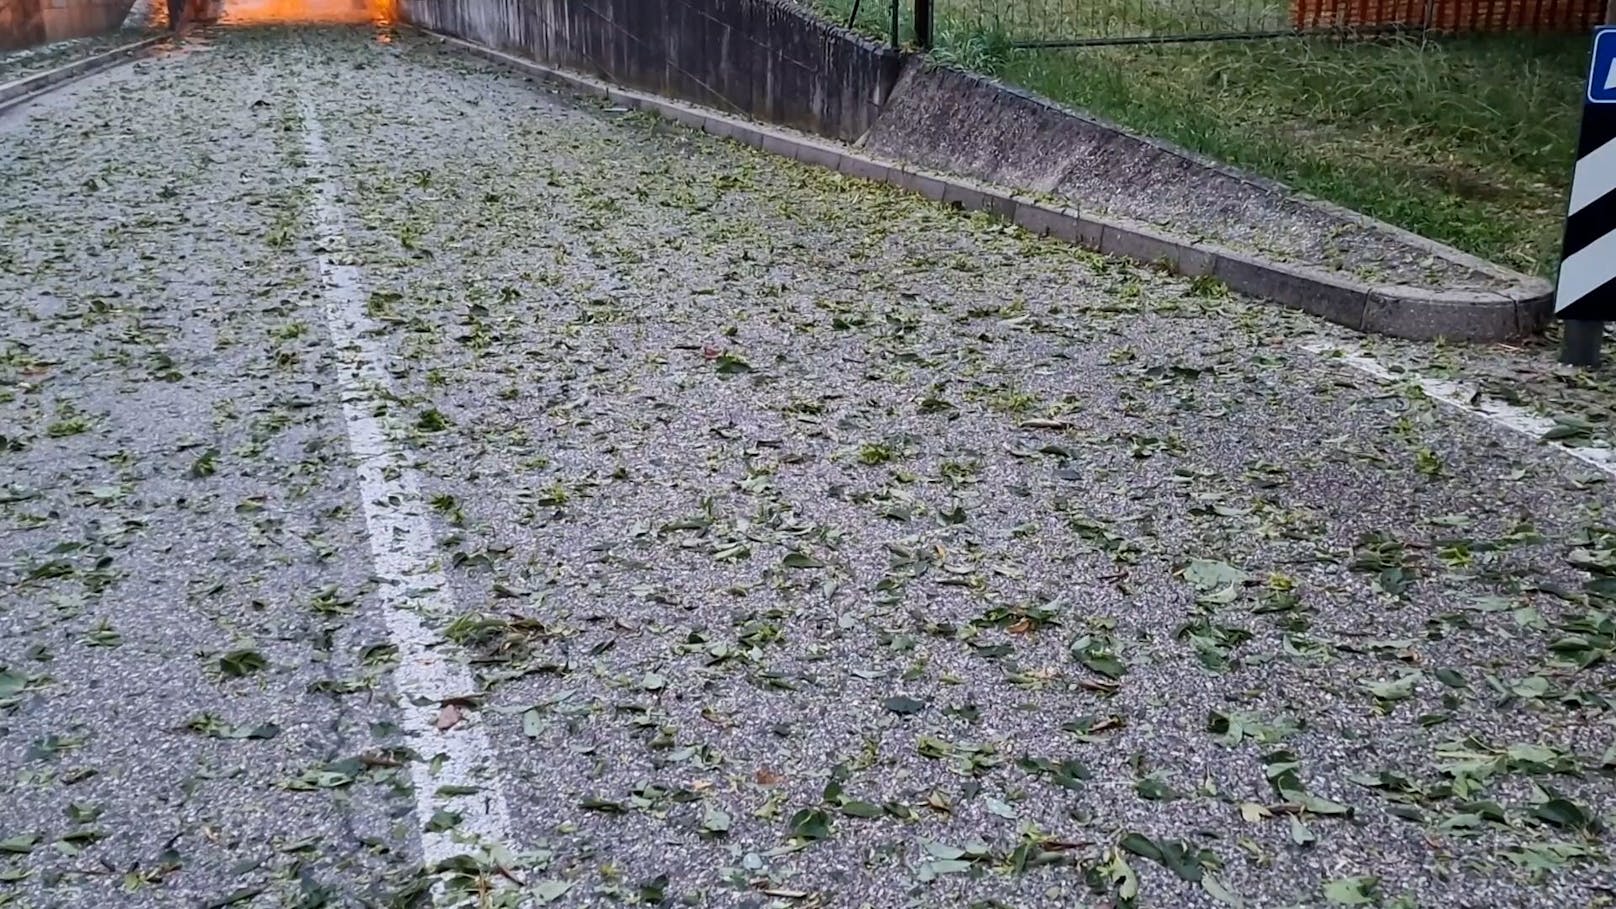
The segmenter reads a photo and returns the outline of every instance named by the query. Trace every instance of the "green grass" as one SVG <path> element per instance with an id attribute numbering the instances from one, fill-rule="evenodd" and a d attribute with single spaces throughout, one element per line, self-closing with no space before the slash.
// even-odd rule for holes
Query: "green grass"
<path id="1" fill-rule="evenodd" d="M 1554 270 L 1576 135 L 1587 47 L 1586 36 L 1488 35 L 1430 40 L 1390 38 L 1344 42 L 1328 39 L 1283 39 L 1056 50 L 1020 50 L 1009 46 L 1014 38 L 1092 35 L 1095 31 L 1043 20 L 1034 32 L 1024 19 L 1007 26 L 978 12 L 978 0 L 941 0 L 936 52 L 944 59 L 1032 89 L 1040 94 L 1263 175 L 1511 267 L 1546 275 Z M 880 33 L 890 8 L 878 0 L 860 15 L 859 27 Z M 844 23 L 850 0 L 821 0 Z M 1170 31 L 1157 8 L 1146 28 Z M 1127 30 L 1132 23 L 1113 17 L 1104 28 Z M 1123 4 L 1140 0 L 1095 0 Z"/>

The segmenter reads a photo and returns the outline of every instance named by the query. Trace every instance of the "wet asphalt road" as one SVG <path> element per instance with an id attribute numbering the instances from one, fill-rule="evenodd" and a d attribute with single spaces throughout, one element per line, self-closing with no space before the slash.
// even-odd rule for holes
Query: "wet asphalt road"
<path id="1" fill-rule="evenodd" d="M 880 189 L 549 90 L 408 33 L 357 29 L 218 31 L 0 117 L 0 906 L 1416 906 L 1611 906 L 1608 830 L 1615 824 L 1616 546 L 1607 476 L 1546 447 L 1299 349 L 1350 338 L 1331 326 Z"/>

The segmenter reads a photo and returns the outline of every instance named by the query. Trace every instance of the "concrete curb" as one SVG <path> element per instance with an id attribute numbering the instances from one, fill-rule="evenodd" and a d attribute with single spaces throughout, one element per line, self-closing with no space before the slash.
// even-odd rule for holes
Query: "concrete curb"
<path id="1" fill-rule="evenodd" d="M 156 35 L 53 69 L 0 85 L 0 110 L 5 110 L 23 103 L 49 90 L 102 71 L 142 55 L 156 44 L 166 39 L 166 35 Z"/>
<path id="2" fill-rule="evenodd" d="M 1355 228 L 1416 254 L 1484 277 L 1483 289 L 1519 285 L 1533 278 L 1390 224 L 1149 135 L 1138 133 L 1093 113 L 1065 105 L 1011 84 L 926 57 L 911 57 L 870 132 L 853 144 L 860 150 L 1000 185 L 1034 188 L 1059 204 L 1087 208 L 1081 197 L 1065 191 L 1066 184 L 1095 165 L 1124 163 L 1148 171 L 1160 166 L 1147 160 L 1150 153 L 1181 164 L 1170 183 L 1194 188 L 1199 195 L 1223 181 Z M 894 119 L 899 135 L 927 125 L 905 117 L 908 93 L 917 91 L 916 81 L 933 75 L 952 79 L 991 95 L 990 109 L 1007 103 L 1024 106 L 1032 122 L 993 122 L 993 110 L 981 111 L 982 98 L 960 97 L 964 111 L 948 110 L 950 120 L 984 113 L 983 122 L 958 131 L 952 138 L 965 140 L 965 158 L 958 167 L 895 151 L 882 143 L 884 125 Z M 1161 221 L 1144 221 L 1160 230 L 1170 230 L 1219 242 L 1205 224 L 1165 227 Z M 1266 259 L 1284 262 L 1306 261 L 1277 250 L 1263 252 Z M 1353 274 L 1350 268 L 1319 266 L 1324 273 Z M 1010 175 L 1029 166 L 1041 172 L 1018 179 Z M 996 168 L 1006 164 L 1006 153 L 1012 159 L 1007 176 L 995 176 Z M 1432 278 L 1415 286 L 1440 289 L 1444 282 Z M 994 165 L 970 158 L 986 151 L 993 155 Z M 1013 135 L 993 134 L 994 128 L 1020 127 Z M 1039 167 L 1040 154 L 1055 160 L 1054 167 Z M 1140 217 L 1115 208 L 1114 216 L 1125 220 Z M 1062 128 L 1080 124 L 1075 136 L 1062 136 Z M 970 144 L 980 138 L 986 146 Z M 952 149 L 943 157 L 955 158 Z"/>
<path id="3" fill-rule="evenodd" d="M 1264 257 L 1260 254 L 1171 235 L 1155 226 L 1087 213 L 1003 188 L 865 155 L 851 147 L 634 90 L 545 65 L 427 29 L 420 31 L 484 58 L 584 94 L 601 96 L 625 108 L 651 111 L 680 124 L 850 176 L 900 187 L 943 203 L 992 214 L 1036 234 L 1053 237 L 1107 254 L 1160 265 L 1185 276 L 1212 276 L 1237 292 L 1271 300 L 1359 331 L 1412 339 L 1498 340 L 1520 336 L 1541 329 L 1550 314 L 1553 288 L 1538 278 L 1494 292 L 1452 291 L 1403 285 L 1372 286 L 1344 274 Z M 1435 242 L 1418 236 L 1422 246 Z"/>

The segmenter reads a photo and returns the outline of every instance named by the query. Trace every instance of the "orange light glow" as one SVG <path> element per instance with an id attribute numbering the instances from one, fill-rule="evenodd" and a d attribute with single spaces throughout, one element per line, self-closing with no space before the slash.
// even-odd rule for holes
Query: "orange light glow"
<path id="1" fill-rule="evenodd" d="M 222 0 L 222 14 L 217 21 L 226 25 L 309 24 L 352 24 L 369 23 L 387 26 L 395 21 L 395 0 Z"/>

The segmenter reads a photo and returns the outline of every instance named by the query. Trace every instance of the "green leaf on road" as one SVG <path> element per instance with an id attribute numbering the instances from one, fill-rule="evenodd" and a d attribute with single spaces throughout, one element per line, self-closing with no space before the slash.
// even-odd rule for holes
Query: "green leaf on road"
<path id="1" fill-rule="evenodd" d="M 573 881 L 549 880 L 538 882 L 533 888 L 533 894 L 541 904 L 553 903 L 567 894 L 575 886 Z"/>
<path id="2" fill-rule="evenodd" d="M 703 817 L 701 824 L 702 830 L 709 835 L 722 836 L 730 831 L 732 824 L 732 819 L 729 814 L 716 806 L 709 804 L 704 807 Z"/>
<path id="3" fill-rule="evenodd" d="M 1394 680 L 1366 684 L 1365 687 L 1377 700 L 1385 702 L 1394 702 L 1404 700 L 1412 696 L 1415 692 L 1417 683 L 1423 678 L 1423 674 L 1417 670 L 1406 674 Z"/>
<path id="4" fill-rule="evenodd" d="M 883 703 L 886 710 L 899 715 L 912 715 L 924 710 L 927 702 L 903 696 L 894 696 L 886 699 Z"/>
<path id="5" fill-rule="evenodd" d="M 437 809 L 424 827 L 427 832 L 444 832 L 456 828 L 464 818 L 461 814 L 443 809 Z"/>
<path id="6" fill-rule="evenodd" d="M 22 834 L 0 840 L 0 853 L 25 854 L 30 853 L 42 838 L 36 834 Z"/>
<path id="7" fill-rule="evenodd" d="M 1541 436 L 1541 441 L 1554 441 L 1567 442 L 1573 440 L 1585 440 L 1590 438 L 1597 427 L 1588 421 L 1572 416 L 1559 416 L 1554 418 L 1554 425 Z"/>
<path id="8" fill-rule="evenodd" d="M 1378 898 L 1378 877 L 1370 876 L 1362 876 L 1331 880 L 1325 884 L 1323 894 L 1326 900 L 1332 904 L 1352 906 L 1373 904 Z"/>
<path id="9" fill-rule="evenodd" d="M 917 878 L 923 882 L 928 882 L 942 875 L 966 873 L 974 867 L 972 862 L 954 859 L 940 860 L 924 863 L 917 869 Z"/>
<path id="10" fill-rule="evenodd" d="M 747 361 L 739 356 L 727 353 L 722 353 L 717 356 L 714 361 L 717 373 L 721 375 L 735 375 L 752 372 L 753 368 Z"/>
<path id="11" fill-rule="evenodd" d="M 434 408 L 423 411 L 418 417 L 415 426 L 418 431 L 425 433 L 435 433 L 444 431 L 450 428 L 452 424 L 444 414 Z"/>
<path id="12" fill-rule="evenodd" d="M 1247 573 L 1225 562 L 1200 559 L 1191 561 L 1183 570 L 1182 575 L 1197 591 L 1204 594 L 1242 585 L 1249 579 Z"/>
<path id="13" fill-rule="evenodd" d="M 218 670 L 227 678 L 240 678 L 262 671 L 268 667 L 268 662 L 262 654 L 252 649 L 238 649 L 223 654 L 217 661 Z"/>
<path id="14" fill-rule="evenodd" d="M 280 727 L 274 723 L 267 723 L 256 725 L 233 725 L 212 714 L 204 713 L 189 720 L 186 725 L 190 731 L 214 738 L 230 740 L 266 740 L 275 738 L 280 733 Z"/>
<path id="15" fill-rule="evenodd" d="M 994 815 L 1005 819 L 1012 820 L 1018 819 L 1019 815 L 1015 808 L 1008 803 L 992 797 L 986 797 L 984 802 L 989 812 Z"/>
<path id="16" fill-rule="evenodd" d="M 1593 833 L 1598 831 L 1601 825 L 1598 819 L 1585 807 L 1567 798 L 1556 796 L 1532 807 L 1530 811 L 1532 817 L 1559 828 Z"/>
<path id="17" fill-rule="evenodd" d="M 815 841 L 827 838 L 831 831 L 831 819 L 822 809 L 802 809 L 795 813 L 788 822 L 788 832 L 790 836 L 807 841 Z"/>
<path id="18" fill-rule="evenodd" d="M 1204 890 L 1216 900 L 1226 905 L 1240 909 L 1244 904 L 1240 898 L 1227 888 L 1220 878 L 1208 870 L 1203 873 L 1201 883 Z"/>
<path id="19" fill-rule="evenodd" d="M 1455 689 L 1464 689 L 1469 686 L 1463 675 L 1456 670 L 1449 668 L 1440 668 L 1434 671 L 1435 678 L 1445 686 Z"/>
<path id="20" fill-rule="evenodd" d="M 667 899 L 666 890 L 670 882 L 669 876 L 663 874 L 640 883 L 637 895 L 639 902 L 646 905 L 662 905 Z"/>
<path id="21" fill-rule="evenodd" d="M 847 800 L 840 805 L 840 809 L 843 814 L 854 817 L 869 819 L 880 817 L 886 814 L 885 809 L 878 805 L 868 802 L 856 800 Z"/>
<path id="22" fill-rule="evenodd" d="M 1218 865 L 1216 859 L 1210 852 L 1183 841 L 1157 841 L 1136 832 L 1128 832 L 1117 842 L 1120 849 L 1156 862 L 1186 881 L 1197 883 L 1202 880 L 1205 867 Z"/>
<path id="23" fill-rule="evenodd" d="M 86 634 L 82 641 L 89 646 L 98 647 L 115 648 L 121 646 L 123 640 L 121 634 L 114 629 L 104 618 L 90 631 Z"/>
<path id="24" fill-rule="evenodd" d="M 218 449 L 207 449 L 192 464 L 188 473 L 191 478 L 204 478 L 216 474 L 219 453 Z"/>

